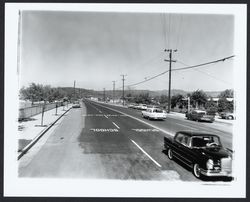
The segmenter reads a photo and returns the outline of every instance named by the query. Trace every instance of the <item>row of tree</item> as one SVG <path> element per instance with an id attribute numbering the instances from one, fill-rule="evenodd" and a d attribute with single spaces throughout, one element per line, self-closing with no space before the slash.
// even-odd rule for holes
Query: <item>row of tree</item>
<path id="1" fill-rule="evenodd" d="M 34 102 L 47 101 L 45 102 L 63 101 L 67 101 L 80 98 L 80 97 L 79 93 L 75 93 L 77 89 L 71 88 L 52 87 L 49 85 L 45 85 L 33 83 L 32 83 L 27 87 L 23 87 L 20 89 L 19 96 L 21 100 L 27 100 L 32 102 L 32 105 Z"/>
<path id="2" fill-rule="evenodd" d="M 229 98 L 233 98 L 233 90 L 227 89 L 219 94 L 217 102 L 214 102 L 211 97 L 209 98 L 205 92 L 201 90 L 197 90 L 184 96 L 185 95 L 179 94 L 173 95 L 171 98 L 171 108 L 177 108 L 181 110 L 187 110 L 188 106 L 188 102 L 186 98 L 189 97 L 190 101 L 190 107 L 193 108 L 205 109 L 211 112 L 233 111 L 234 107 L 234 102 L 226 100 Z M 59 101 L 66 101 L 78 99 L 84 97 L 84 96 L 93 94 L 93 91 L 84 89 L 77 89 L 70 87 L 65 88 L 59 87 L 53 87 L 46 85 L 32 83 L 27 87 L 22 87 L 20 90 L 20 99 L 24 100 L 28 100 L 32 102 L 32 103 L 42 101 L 50 102 Z M 168 96 L 164 95 L 158 96 L 149 96 L 149 93 L 142 93 L 133 95 L 129 92 L 126 96 L 126 101 L 128 102 L 150 104 L 159 104 L 163 107 L 167 107 Z"/>
<path id="3" fill-rule="evenodd" d="M 233 98 L 233 90 L 229 89 L 227 89 L 219 94 L 218 99 L 219 97 L 218 101 L 214 101 L 211 96 L 210 98 L 204 91 L 200 90 L 197 90 L 184 96 L 185 95 L 179 94 L 173 95 L 171 98 L 171 109 L 176 108 L 180 110 L 181 111 L 186 111 L 188 108 L 188 102 L 187 98 L 191 99 L 190 100 L 190 108 L 197 108 L 206 110 L 212 113 L 220 112 L 224 111 L 228 111 L 232 112 L 234 108 L 234 102 L 232 101 L 228 101 L 227 98 Z M 149 104 L 159 104 L 164 107 L 166 107 L 168 102 L 168 96 L 164 95 L 152 97 L 149 96 L 149 93 L 144 93 L 137 95 L 133 96 L 129 94 L 125 97 L 128 102 L 140 103 Z"/>
<path id="4" fill-rule="evenodd" d="M 232 89 L 228 89 L 226 90 L 221 92 L 218 97 L 218 100 L 214 101 L 211 96 L 209 98 L 205 92 L 201 90 L 197 90 L 191 93 L 188 93 L 186 97 L 182 96 L 184 95 L 179 94 L 172 96 L 171 101 L 171 108 L 173 108 L 177 107 L 180 109 L 186 109 L 188 108 L 188 104 L 187 97 L 189 97 L 190 101 L 190 107 L 193 108 L 205 109 L 211 113 L 220 112 L 226 111 L 233 112 L 234 108 L 234 103 L 232 100 L 228 100 L 228 98 L 232 98 L 234 97 L 234 93 Z"/>

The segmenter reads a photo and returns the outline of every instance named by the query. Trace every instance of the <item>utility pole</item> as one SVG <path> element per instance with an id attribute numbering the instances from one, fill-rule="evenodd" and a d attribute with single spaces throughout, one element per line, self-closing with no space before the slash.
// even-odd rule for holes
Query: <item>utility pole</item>
<path id="1" fill-rule="evenodd" d="M 176 60 L 172 60 L 172 52 L 177 52 L 176 48 L 175 50 L 170 49 L 166 49 L 163 51 L 167 52 L 165 51 L 169 52 L 169 60 L 164 60 L 168 62 L 169 62 L 169 83 L 168 98 L 168 111 L 166 112 L 170 113 L 171 103 L 171 70 L 172 62 L 176 62 Z"/>
<path id="2" fill-rule="evenodd" d="M 105 88 L 103 88 L 104 92 L 103 97 L 104 95 L 104 103 L 106 101 L 105 92 Z"/>
<path id="3" fill-rule="evenodd" d="M 75 79 L 74 82 L 74 101 L 76 97 L 75 96 Z"/>
<path id="4" fill-rule="evenodd" d="M 115 94 L 115 82 L 117 81 L 112 81 L 113 83 L 113 102 L 114 104 Z"/>
<path id="5" fill-rule="evenodd" d="M 121 77 L 122 75 L 123 87 L 123 94 L 122 98 L 123 102 L 123 107 L 124 105 L 124 99 L 125 101 L 124 92 L 124 81 L 125 81 L 124 77 L 128 75 L 126 75 L 122 74 Z"/>

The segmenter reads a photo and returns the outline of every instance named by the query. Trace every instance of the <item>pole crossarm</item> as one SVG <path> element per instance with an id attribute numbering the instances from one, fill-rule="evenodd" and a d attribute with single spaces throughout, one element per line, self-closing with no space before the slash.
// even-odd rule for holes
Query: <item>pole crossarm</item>
<path id="1" fill-rule="evenodd" d="M 163 61 L 169 62 L 171 61 L 169 60 L 164 59 L 166 60 Z M 171 62 L 177 62 L 177 60 L 172 60 Z"/>

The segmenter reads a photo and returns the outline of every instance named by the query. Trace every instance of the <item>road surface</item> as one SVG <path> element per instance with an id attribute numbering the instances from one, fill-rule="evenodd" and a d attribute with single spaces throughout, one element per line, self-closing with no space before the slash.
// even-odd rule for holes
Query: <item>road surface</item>
<path id="1" fill-rule="evenodd" d="M 187 129 L 204 130 L 219 134 L 225 146 L 232 148 L 232 134 L 230 127 L 226 125 L 215 123 L 198 123 L 185 120 L 178 118 L 169 117 L 164 121 L 150 121 L 142 118 L 139 111 L 97 103 L 85 100 L 80 108 L 71 109 L 61 122 L 57 126 L 55 130 L 39 144 L 35 145 L 30 151 L 19 160 L 19 177 L 55 177 L 97 179 L 141 180 L 169 180 L 198 181 L 189 169 L 179 162 L 169 160 L 163 150 L 163 137 L 173 135 L 175 131 Z"/>

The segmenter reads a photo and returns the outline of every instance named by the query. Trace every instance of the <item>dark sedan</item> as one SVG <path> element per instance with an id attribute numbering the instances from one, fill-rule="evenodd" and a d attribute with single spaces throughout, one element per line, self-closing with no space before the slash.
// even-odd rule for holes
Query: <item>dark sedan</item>
<path id="1" fill-rule="evenodd" d="M 205 133 L 189 131 L 180 131 L 176 133 L 175 138 L 171 139 L 164 137 L 164 146 L 167 152 L 169 159 L 175 158 L 182 162 L 192 169 L 195 177 L 199 178 L 203 176 L 220 176 L 231 177 L 232 169 L 232 151 L 223 147 L 221 143 L 220 139 L 217 135 Z"/>

